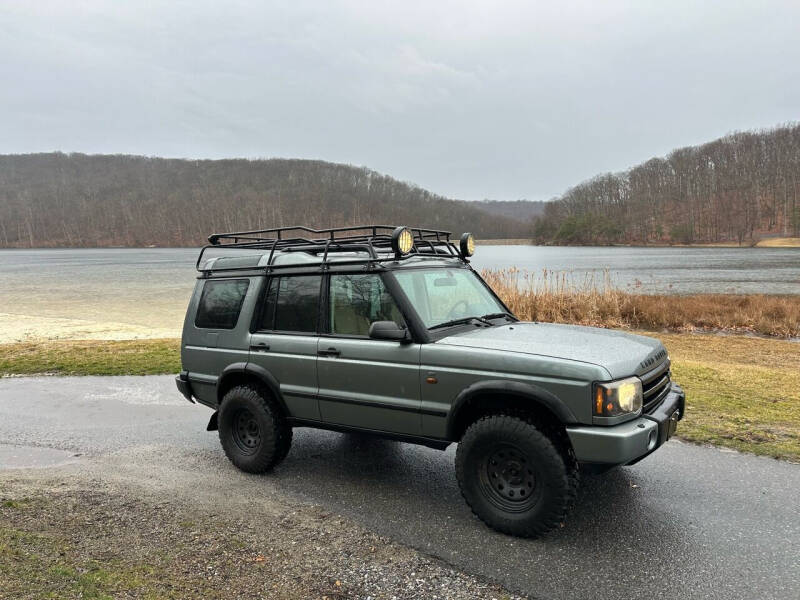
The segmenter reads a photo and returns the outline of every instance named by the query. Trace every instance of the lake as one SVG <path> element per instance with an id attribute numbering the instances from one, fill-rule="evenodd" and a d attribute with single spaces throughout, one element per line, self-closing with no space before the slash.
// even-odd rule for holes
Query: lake
<path id="1" fill-rule="evenodd" d="M 197 274 L 194 268 L 197 249 L 72 249 L 0 250 L 0 342 L 31 338 L 100 338 L 171 337 L 179 334 L 185 308 Z M 800 248 L 667 248 L 494 246 L 478 246 L 472 265 L 478 269 L 515 267 L 538 275 L 544 270 L 565 274 L 578 284 L 588 281 L 602 284 L 607 274 L 615 286 L 640 293 L 734 293 L 800 294 Z"/>

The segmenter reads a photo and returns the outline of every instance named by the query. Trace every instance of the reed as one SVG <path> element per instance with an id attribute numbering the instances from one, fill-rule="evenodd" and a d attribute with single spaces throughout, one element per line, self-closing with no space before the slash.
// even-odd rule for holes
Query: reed
<path id="1" fill-rule="evenodd" d="M 680 331 L 709 331 L 758 334 L 784 338 L 800 336 L 800 296 L 703 294 L 687 295 L 658 295 L 634 293 L 616 288 L 608 272 L 599 277 L 590 275 L 580 278 L 570 273 L 546 271 L 534 273 L 513 268 L 498 270 L 484 270 L 482 275 L 518 317 L 524 320 L 576 324 L 603 327 Z"/>

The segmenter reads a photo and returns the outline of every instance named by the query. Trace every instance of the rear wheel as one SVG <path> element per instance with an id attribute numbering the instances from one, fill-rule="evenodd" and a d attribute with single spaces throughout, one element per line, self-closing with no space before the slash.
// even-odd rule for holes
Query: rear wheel
<path id="1" fill-rule="evenodd" d="M 456 472 L 462 494 L 474 513 L 490 527 L 507 534 L 525 537 L 537 537 L 557 527 L 563 522 L 576 494 L 578 475 L 575 461 L 556 439 L 552 439 L 532 423 L 522 418 L 504 415 L 492 415 L 480 419 L 468 428 L 458 446 L 456 457 Z"/>
<path id="2" fill-rule="evenodd" d="M 218 423 L 219 435 L 222 447 L 232 463 L 242 470 L 251 473 L 262 473 L 270 470 L 285 458 L 291 445 L 292 431 L 281 411 L 266 391 L 253 385 L 243 385 L 232 388 L 224 396 L 219 410 Z"/>

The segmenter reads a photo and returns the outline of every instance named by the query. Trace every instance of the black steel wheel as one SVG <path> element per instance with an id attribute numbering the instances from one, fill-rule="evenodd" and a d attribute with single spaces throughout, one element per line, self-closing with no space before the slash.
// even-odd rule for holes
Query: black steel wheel
<path id="1" fill-rule="evenodd" d="M 254 385 L 241 385 L 233 388 L 226 393 L 220 406 L 218 417 L 218 426 L 221 445 L 231 462 L 242 470 L 253 473 L 262 473 L 270 470 L 285 458 L 291 445 L 292 431 L 279 407 L 265 389 Z"/>
<path id="2" fill-rule="evenodd" d="M 502 443 L 494 450 L 489 450 L 486 454 L 479 472 L 481 487 L 486 498 L 501 510 L 508 512 L 523 512 L 535 505 L 541 494 L 542 486 L 537 486 L 536 467 L 526 456 L 523 450 L 513 444 Z"/>
<path id="3" fill-rule="evenodd" d="M 491 415 L 479 419 L 468 428 L 459 443 L 456 455 L 456 474 L 462 494 L 474 513 L 490 527 L 507 534 L 524 537 L 537 537 L 557 527 L 563 522 L 576 494 L 578 479 L 577 465 L 566 449 L 526 419 L 507 415 Z"/>
<path id="4" fill-rule="evenodd" d="M 241 408 L 234 417 L 235 423 L 232 433 L 235 442 L 242 452 L 247 454 L 251 454 L 257 451 L 261 443 L 261 436 L 260 427 L 258 421 L 255 417 L 248 409 Z"/>

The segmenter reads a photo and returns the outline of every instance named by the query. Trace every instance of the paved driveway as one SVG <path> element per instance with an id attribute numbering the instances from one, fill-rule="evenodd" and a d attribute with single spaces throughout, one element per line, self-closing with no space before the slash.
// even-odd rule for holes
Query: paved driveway
<path id="1" fill-rule="evenodd" d="M 256 478 L 265 495 L 282 494 L 347 515 L 372 530 L 440 558 L 465 571 L 485 576 L 536 598 L 800 598 L 800 465 L 670 441 L 665 447 L 636 466 L 584 481 L 577 506 L 565 528 L 542 540 L 521 540 L 494 533 L 473 517 L 460 497 L 453 472 L 454 447 L 445 452 L 365 437 L 302 429 L 297 431 L 290 455 L 274 474 Z M 170 377 L 86 377 L 0 379 L 0 468 L 80 462 L 89 465 L 115 465 L 109 477 L 122 474 L 140 484 L 189 488 L 224 499 L 246 483 L 251 495 L 253 477 L 236 471 L 225 459 L 214 433 L 204 432 L 210 410 L 188 403 L 179 396 Z"/>

